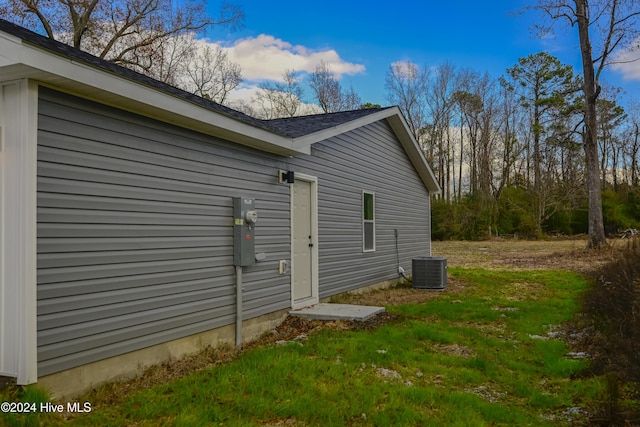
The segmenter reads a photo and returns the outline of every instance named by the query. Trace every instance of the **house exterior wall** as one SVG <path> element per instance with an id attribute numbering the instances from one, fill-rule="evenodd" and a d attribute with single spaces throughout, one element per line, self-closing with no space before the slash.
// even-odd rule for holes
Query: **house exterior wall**
<path id="1" fill-rule="evenodd" d="M 407 273 L 411 273 L 411 260 L 417 256 L 429 256 L 431 251 L 430 230 L 430 196 L 388 124 L 382 120 L 312 145 L 312 155 L 291 158 L 292 168 L 297 171 L 318 177 L 319 267 L 320 299 L 326 297 L 384 281 L 398 278 L 398 261 Z M 376 250 L 372 252 L 363 252 L 362 191 L 375 193 L 375 224 Z M 396 229 L 399 233 L 396 247 Z"/>
<path id="2" fill-rule="evenodd" d="M 283 158 L 201 135 L 40 87 L 38 151 L 37 313 L 38 375 L 43 375 L 234 323 L 235 319 L 235 274 L 232 255 L 232 197 L 254 197 L 260 215 L 255 234 L 257 252 L 268 253 L 268 260 L 244 269 L 244 318 L 250 318 L 290 307 L 290 281 L 288 275 L 278 275 L 278 260 L 290 258 L 289 213 L 289 187 L 277 183 L 277 170 L 283 167 Z"/>
<path id="3" fill-rule="evenodd" d="M 278 170 L 290 170 L 318 178 L 319 290 L 321 298 L 396 278 L 398 263 L 410 273 L 412 257 L 430 255 L 430 204 L 428 193 L 388 124 L 382 120 L 312 145 L 312 155 L 289 158 L 258 151 L 41 87 L 39 91 L 37 219 L 37 313 L 38 377 L 233 324 L 235 320 L 235 273 L 233 265 L 232 197 L 255 197 L 259 217 L 255 233 L 257 253 L 266 253 L 267 260 L 244 269 L 243 318 L 251 319 L 291 307 L 291 275 L 278 273 L 278 260 L 291 258 L 290 186 L 276 182 Z M 362 252 L 362 191 L 375 192 L 376 251 Z"/>

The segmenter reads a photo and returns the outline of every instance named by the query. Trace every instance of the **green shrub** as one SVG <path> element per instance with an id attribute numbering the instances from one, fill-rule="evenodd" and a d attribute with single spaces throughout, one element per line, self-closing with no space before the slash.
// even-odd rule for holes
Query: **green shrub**
<path id="1" fill-rule="evenodd" d="M 572 216 L 570 211 L 564 210 L 554 212 L 544 223 L 542 227 L 546 230 L 551 233 L 559 233 L 567 235 L 571 235 L 574 234 L 571 224 L 572 222 Z"/>
<path id="2" fill-rule="evenodd" d="M 537 235 L 535 223 L 531 209 L 530 194 L 525 188 L 511 187 L 506 187 L 503 191 L 498 205 L 497 226 L 500 234 L 513 235 L 518 235 L 524 237 L 533 237 Z"/>
<path id="3" fill-rule="evenodd" d="M 459 202 L 451 202 L 440 199 L 433 200 L 432 205 L 432 238 L 435 240 L 481 240 L 489 237 L 489 228 L 491 224 L 491 210 L 490 206 L 483 206 L 479 199 L 473 195 L 467 195 Z"/>
<path id="4" fill-rule="evenodd" d="M 476 194 L 466 194 L 458 201 L 447 201 L 439 198 L 432 201 L 432 239 L 437 240 L 481 240 L 498 235 L 514 235 L 524 238 L 539 238 L 546 234 L 555 234 L 559 233 L 567 235 L 584 234 L 588 232 L 588 202 L 585 195 L 579 195 L 576 200 L 564 201 L 559 200 L 551 204 L 543 216 L 543 224 L 538 224 L 534 203 L 535 195 L 533 191 L 524 187 L 509 186 L 503 189 L 498 199 L 488 198 L 482 199 Z M 611 235 L 629 228 L 640 228 L 640 189 L 620 184 L 616 190 L 608 189 L 602 192 L 603 219 L 607 233 Z"/>
<path id="5" fill-rule="evenodd" d="M 638 220 L 640 217 L 640 196 L 637 189 L 633 189 L 625 186 L 616 191 L 610 190 L 603 191 L 602 195 L 603 207 L 603 217 L 606 231 L 610 234 L 614 234 L 621 230 L 632 228 L 638 228 L 640 224 Z"/>

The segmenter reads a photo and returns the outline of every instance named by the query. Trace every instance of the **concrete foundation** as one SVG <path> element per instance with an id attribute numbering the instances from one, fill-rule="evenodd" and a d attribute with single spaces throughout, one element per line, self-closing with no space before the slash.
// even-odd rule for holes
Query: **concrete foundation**
<path id="1" fill-rule="evenodd" d="M 235 324 L 223 327 L 146 348 L 74 368 L 39 378 L 37 385 L 48 390 L 53 399 L 60 401 L 78 396 L 94 387 L 107 382 L 128 380 L 142 374 L 146 369 L 154 365 L 196 354 L 209 346 L 214 347 L 222 345 L 235 345 Z M 256 318 L 243 321 L 243 343 L 248 342 L 277 327 L 287 316 L 289 310 L 283 310 Z"/>
<path id="2" fill-rule="evenodd" d="M 195 354 L 209 346 L 214 347 L 222 345 L 235 345 L 235 325 L 230 325 L 146 348 L 38 378 L 37 385 L 48 390 L 52 398 L 60 401 L 78 396 L 94 387 L 107 382 L 128 380 L 141 374 L 149 367 Z M 243 343 L 248 342 L 277 327 L 287 316 L 290 310 L 286 309 L 259 317 L 243 321 Z M 383 289 L 397 284 L 399 280 L 389 280 L 355 290 L 349 293 L 360 293 L 378 289 Z M 327 302 L 331 298 L 324 298 L 320 302 Z"/>

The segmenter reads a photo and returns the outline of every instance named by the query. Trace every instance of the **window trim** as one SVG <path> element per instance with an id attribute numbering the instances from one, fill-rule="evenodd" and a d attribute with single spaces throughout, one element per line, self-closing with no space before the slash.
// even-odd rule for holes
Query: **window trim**
<path id="1" fill-rule="evenodd" d="M 364 190 L 363 189 L 361 199 L 362 203 L 361 208 L 362 232 L 362 249 L 363 253 L 374 252 L 376 251 L 376 229 L 375 222 L 376 216 L 375 209 L 376 201 L 375 192 Z M 372 199 L 372 219 L 365 219 L 365 211 L 366 207 L 365 198 L 366 195 L 371 195 Z M 373 224 L 372 243 L 372 248 L 367 248 L 366 228 L 365 224 Z"/>

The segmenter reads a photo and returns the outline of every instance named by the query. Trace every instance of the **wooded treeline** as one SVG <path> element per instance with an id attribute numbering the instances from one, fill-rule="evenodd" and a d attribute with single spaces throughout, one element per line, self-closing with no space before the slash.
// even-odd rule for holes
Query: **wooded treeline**
<path id="1" fill-rule="evenodd" d="M 460 238 L 479 239 L 499 235 L 517 235 L 525 237 L 539 237 L 545 234 L 568 234 L 588 233 L 588 205 L 583 144 L 584 98 L 580 90 L 582 83 L 572 68 L 547 53 L 537 53 L 521 59 L 498 78 L 469 69 L 459 69 L 448 63 L 429 69 L 410 63 L 394 63 L 387 72 L 386 87 L 388 102 L 400 106 L 414 135 L 432 166 L 443 192 L 433 203 L 433 238 L 438 239 Z M 605 87 L 597 101 L 598 134 L 605 228 L 611 235 L 622 229 L 638 227 L 640 216 L 640 106 L 632 103 L 624 110 L 619 104 L 619 90 Z"/>
<path id="2" fill-rule="evenodd" d="M 535 0 L 530 7 L 548 20 L 535 26 L 545 37 L 560 22 L 579 31 L 583 81 L 571 68 L 545 52 L 521 58 L 499 78 L 446 63 L 431 70 L 409 62 L 393 63 L 387 73 L 386 88 L 389 104 L 400 106 L 414 135 L 434 169 L 443 192 L 433 203 L 433 238 L 482 238 L 505 233 L 534 237 L 549 233 L 589 233 L 589 246 L 594 248 L 606 243 L 604 233 L 638 226 L 640 215 L 639 169 L 638 165 L 640 106 L 630 103 L 625 110 L 619 105 L 618 92 L 599 83 L 603 69 L 614 62 L 633 62 L 637 57 L 616 57 L 613 53 L 637 51 L 640 34 L 640 6 L 636 0 L 611 0 L 600 2 L 581 0 Z M 206 0 L 188 0 L 176 3 L 169 0 L 93 0 L 84 2 L 21 0 L 0 0 L 0 15 L 26 27 L 109 60 L 262 119 L 294 116 L 319 111 L 326 113 L 375 106 L 363 103 L 353 88 L 344 88 L 328 64 L 320 63 L 311 74 L 285 70 L 282 81 L 262 83 L 251 100 L 231 102 L 229 94 L 242 83 L 242 70 L 220 45 L 212 46 L 199 38 L 206 29 L 218 26 L 232 28 L 243 24 L 243 9 L 223 2 L 218 17 L 208 15 Z M 305 76 L 315 105 L 302 103 Z"/>

